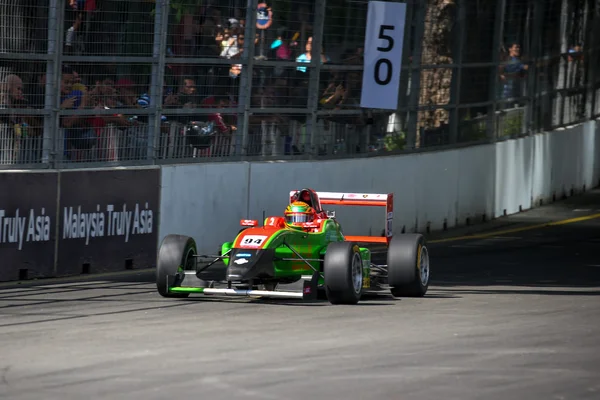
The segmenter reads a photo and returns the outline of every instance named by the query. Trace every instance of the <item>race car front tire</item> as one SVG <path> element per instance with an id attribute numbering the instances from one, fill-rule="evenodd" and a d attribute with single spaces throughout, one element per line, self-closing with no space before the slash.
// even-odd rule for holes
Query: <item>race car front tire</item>
<path id="1" fill-rule="evenodd" d="M 196 244 L 193 238 L 181 235 L 167 235 L 163 240 L 160 246 L 158 256 L 156 271 L 156 280 L 157 290 L 161 296 L 171 298 L 185 298 L 189 296 L 189 293 L 169 293 L 168 280 L 168 276 L 172 276 L 182 271 L 194 269 L 196 261 L 195 256 L 197 252 Z"/>
<path id="2" fill-rule="evenodd" d="M 429 255 L 425 239 L 422 234 L 400 234 L 392 237 L 389 244 L 387 257 L 388 279 L 388 283 L 391 288 L 391 292 L 394 297 L 423 297 L 426 293 L 428 289 L 430 277 L 429 262 Z"/>
<path id="3" fill-rule="evenodd" d="M 333 242 L 328 245 L 324 260 L 324 284 L 327 298 L 331 304 L 357 304 L 362 296 L 363 288 L 363 274 L 362 259 L 359 246 L 350 242 Z"/>

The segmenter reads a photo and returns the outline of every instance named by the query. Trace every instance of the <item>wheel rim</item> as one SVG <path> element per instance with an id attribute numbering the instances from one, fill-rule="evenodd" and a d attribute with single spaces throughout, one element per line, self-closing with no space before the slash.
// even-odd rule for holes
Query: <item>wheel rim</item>
<path id="1" fill-rule="evenodd" d="M 189 248 L 186 254 L 185 260 L 182 267 L 183 267 L 183 271 L 189 270 L 193 270 L 195 267 L 195 261 L 194 254 L 195 256 L 195 251 L 193 248 Z"/>
<path id="2" fill-rule="evenodd" d="M 360 293 L 362 286 L 362 264 L 360 256 L 358 253 L 355 253 L 352 260 L 352 275 L 353 287 L 356 294 Z"/>
<path id="3" fill-rule="evenodd" d="M 421 283 L 424 285 L 427 285 L 429 278 L 430 271 L 429 270 L 429 262 L 428 251 L 427 249 L 424 245 L 421 250 L 420 264 L 419 266 Z"/>

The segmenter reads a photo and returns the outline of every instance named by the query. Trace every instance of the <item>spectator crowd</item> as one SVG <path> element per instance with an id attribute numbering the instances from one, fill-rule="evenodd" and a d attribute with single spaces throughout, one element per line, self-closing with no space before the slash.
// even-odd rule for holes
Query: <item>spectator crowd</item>
<path id="1" fill-rule="evenodd" d="M 92 0 L 67 0 L 63 41 L 63 55 L 78 56 L 77 61 L 62 62 L 60 66 L 60 80 L 55 87 L 60 91 L 58 110 L 87 110 L 85 114 L 70 113 L 59 117 L 59 128 L 65 147 L 59 150 L 66 161 L 115 160 L 141 159 L 147 157 L 149 121 L 147 113 L 135 113 L 152 105 L 150 94 L 151 76 L 149 69 L 132 62 L 119 63 L 86 61 L 85 56 L 96 54 L 99 46 L 105 50 L 110 48 L 89 40 L 90 34 L 107 19 L 98 15 L 103 2 Z M 164 77 L 160 138 L 167 143 L 174 140 L 163 138 L 177 128 L 176 137 L 185 132 L 185 125 L 198 120 L 211 124 L 219 137 L 225 138 L 226 147 L 230 148 L 238 126 L 237 106 L 239 102 L 241 77 L 245 72 L 241 61 L 246 44 L 245 9 L 212 6 L 210 1 L 194 13 L 183 14 L 179 21 L 170 21 Z M 275 25 L 267 31 L 257 31 L 254 39 L 254 66 L 252 76 L 248 77 L 252 87 L 249 107 L 267 109 L 307 109 L 310 71 L 304 64 L 311 62 L 313 41 L 310 25 L 292 23 L 287 26 Z M 37 68 L 29 68 L 22 61 L 6 62 L 0 71 L 1 107 L 14 110 L 0 117 L 0 164 L 39 162 L 43 146 L 44 116 L 17 112 L 21 108 L 43 109 L 47 100 L 46 85 L 49 79 L 44 62 L 37 63 Z M 362 72 L 358 70 L 338 71 L 321 71 L 318 104 L 323 109 L 359 108 Z M 307 113 L 301 115 L 279 112 L 252 114 L 248 122 L 250 137 L 262 137 L 265 126 L 276 127 L 276 136 L 283 137 L 287 154 L 303 152 L 302 146 L 297 143 L 299 131 L 306 133 Z M 320 58 L 322 64 L 332 63 L 334 58 L 347 65 L 362 65 L 362 48 L 352 48 L 332 58 L 323 45 Z M 173 58 L 182 57 L 204 59 L 220 58 L 228 61 L 196 63 L 168 62 Z M 363 117 L 332 117 L 324 121 L 360 124 L 367 120 Z M 251 152 L 260 153 L 265 140 L 259 139 L 250 142 Z M 114 110 L 114 114 L 93 114 L 88 110 Z M 198 114 L 173 112 L 182 109 L 204 110 Z M 230 155 L 229 151 L 221 151 L 219 155 Z M 211 155 L 209 150 L 199 154 Z M 262 63 L 275 60 L 281 63 Z"/>
<path id="2" fill-rule="evenodd" d="M 51 158 L 62 162 L 143 160 L 157 158 L 254 156 L 349 153 L 447 144 L 453 128 L 459 141 L 479 140 L 488 135 L 488 99 L 495 99 L 504 122 L 507 115 L 516 116 L 505 124 L 511 136 L 524 133 L 525 107 L 530 107 L 532 90 L 576 89 L 578 92 L 569 97 L 567 111 L 579 118 L 585 117 L 586 104 L 579 92 L 585 91 L 586 79 L 593 75 L 586 71 L 582 42 L 571 38 L 566 67 L 560 76 L 558 62 L 541 63 L 539 59 L 530 59 L 531 46 L 520 33 L 503 46 L 498 69 L 469 67 L 471 60 L 462 65 L 463 81 L 447 66 L 448 57 L 412 60 L 418 45 L 431 55 L 455 54 L 453 49 L 462 46 L 446 46 L 459 38 L 449 24 L 425 21 L 426 28 L 449 26 L 441 41 L 436 29 L 426 29 L 421 43 L 410 42 L 405 49 L 411 63 L 424 63 L 416 90 L 412 72 L 404 75 L 402 107 L 412 109 L 395 113 L 364 111 L 359 105 L 362 85 L 363 35 L 353 33 L 352 19 L 358 15 L 363 25 L 368 2 L 341 2 L 329 8 L 340 15 L 327 15 L 320 54 L 313 53 L 315 2 L 301 0 L 287 4 L 288 10 L 277 9 L 265 29 L 246 29 L 246 0 L 171 0 L 165 43 L 155 42 L 155 6 L 163 3 L 147 0 L 65 0 L 62 32 L 58 32 L 62 53 L 55 56 L 49 48 L 54 43 L 48 3 L 35 0 L 0 0 L 0 165 L 39 163 Z M 545 95 L 532 114 L 548 130 L 556 111 L 550 95 Z M 187 139 L 192 133 L 212 131 L 210 146 L 195 146 Z M 161 113 L 154 118 L 147 108 L 153 108 L 157 86 L 162 88 Z M 484 36 L 474 51 L 468 45 L 464 57 L 490 49 Z M 316 56 L 322 68 L 316 78 L 307 64 Z M 427 111 L 435 118 L 426 126 L 411 128 L 412 121 L 423 122 Z M 453 89 L 462 103 L 458 113 L 451 113 Z M 151 57 L 157 47 L 164 51 L 165 65 Z M 490 29 L 467 28 L 467 32 L 493 35 Z M 495 75 L 497 84 L 491 84 L 490 74 Z M 432 110 L 414 111 L 420 105 Z M 393 144 L 385 144 L 392 133 Z M 458 123 L 449 122 L 452 115 Z M 245 58 L 244 51 L 253 51 Z"/>

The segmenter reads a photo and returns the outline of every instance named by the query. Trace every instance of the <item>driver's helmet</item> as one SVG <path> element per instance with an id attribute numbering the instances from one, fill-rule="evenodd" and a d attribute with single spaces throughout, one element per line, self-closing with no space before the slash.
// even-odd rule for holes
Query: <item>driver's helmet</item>
<path id="1" fill-rule="evenodd" d="M 315 217 L 315 211 L 307 203 L 300 201 L 296 201 L 288 205 L 284 213 L 286 224 L 291 225 L 304 223 L 313 221 Z"/>

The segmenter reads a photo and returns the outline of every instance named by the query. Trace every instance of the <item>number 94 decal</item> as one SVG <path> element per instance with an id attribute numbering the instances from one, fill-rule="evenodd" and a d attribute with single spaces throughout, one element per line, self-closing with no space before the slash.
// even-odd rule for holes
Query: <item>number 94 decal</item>
<path id="1" fill-rule="evenodd" d="M 247 235 L 242 238 L 240 242 L 241 247 L 259 247 L 263 245 L 267 238 L 267 236 L 257 235 Z"/>

